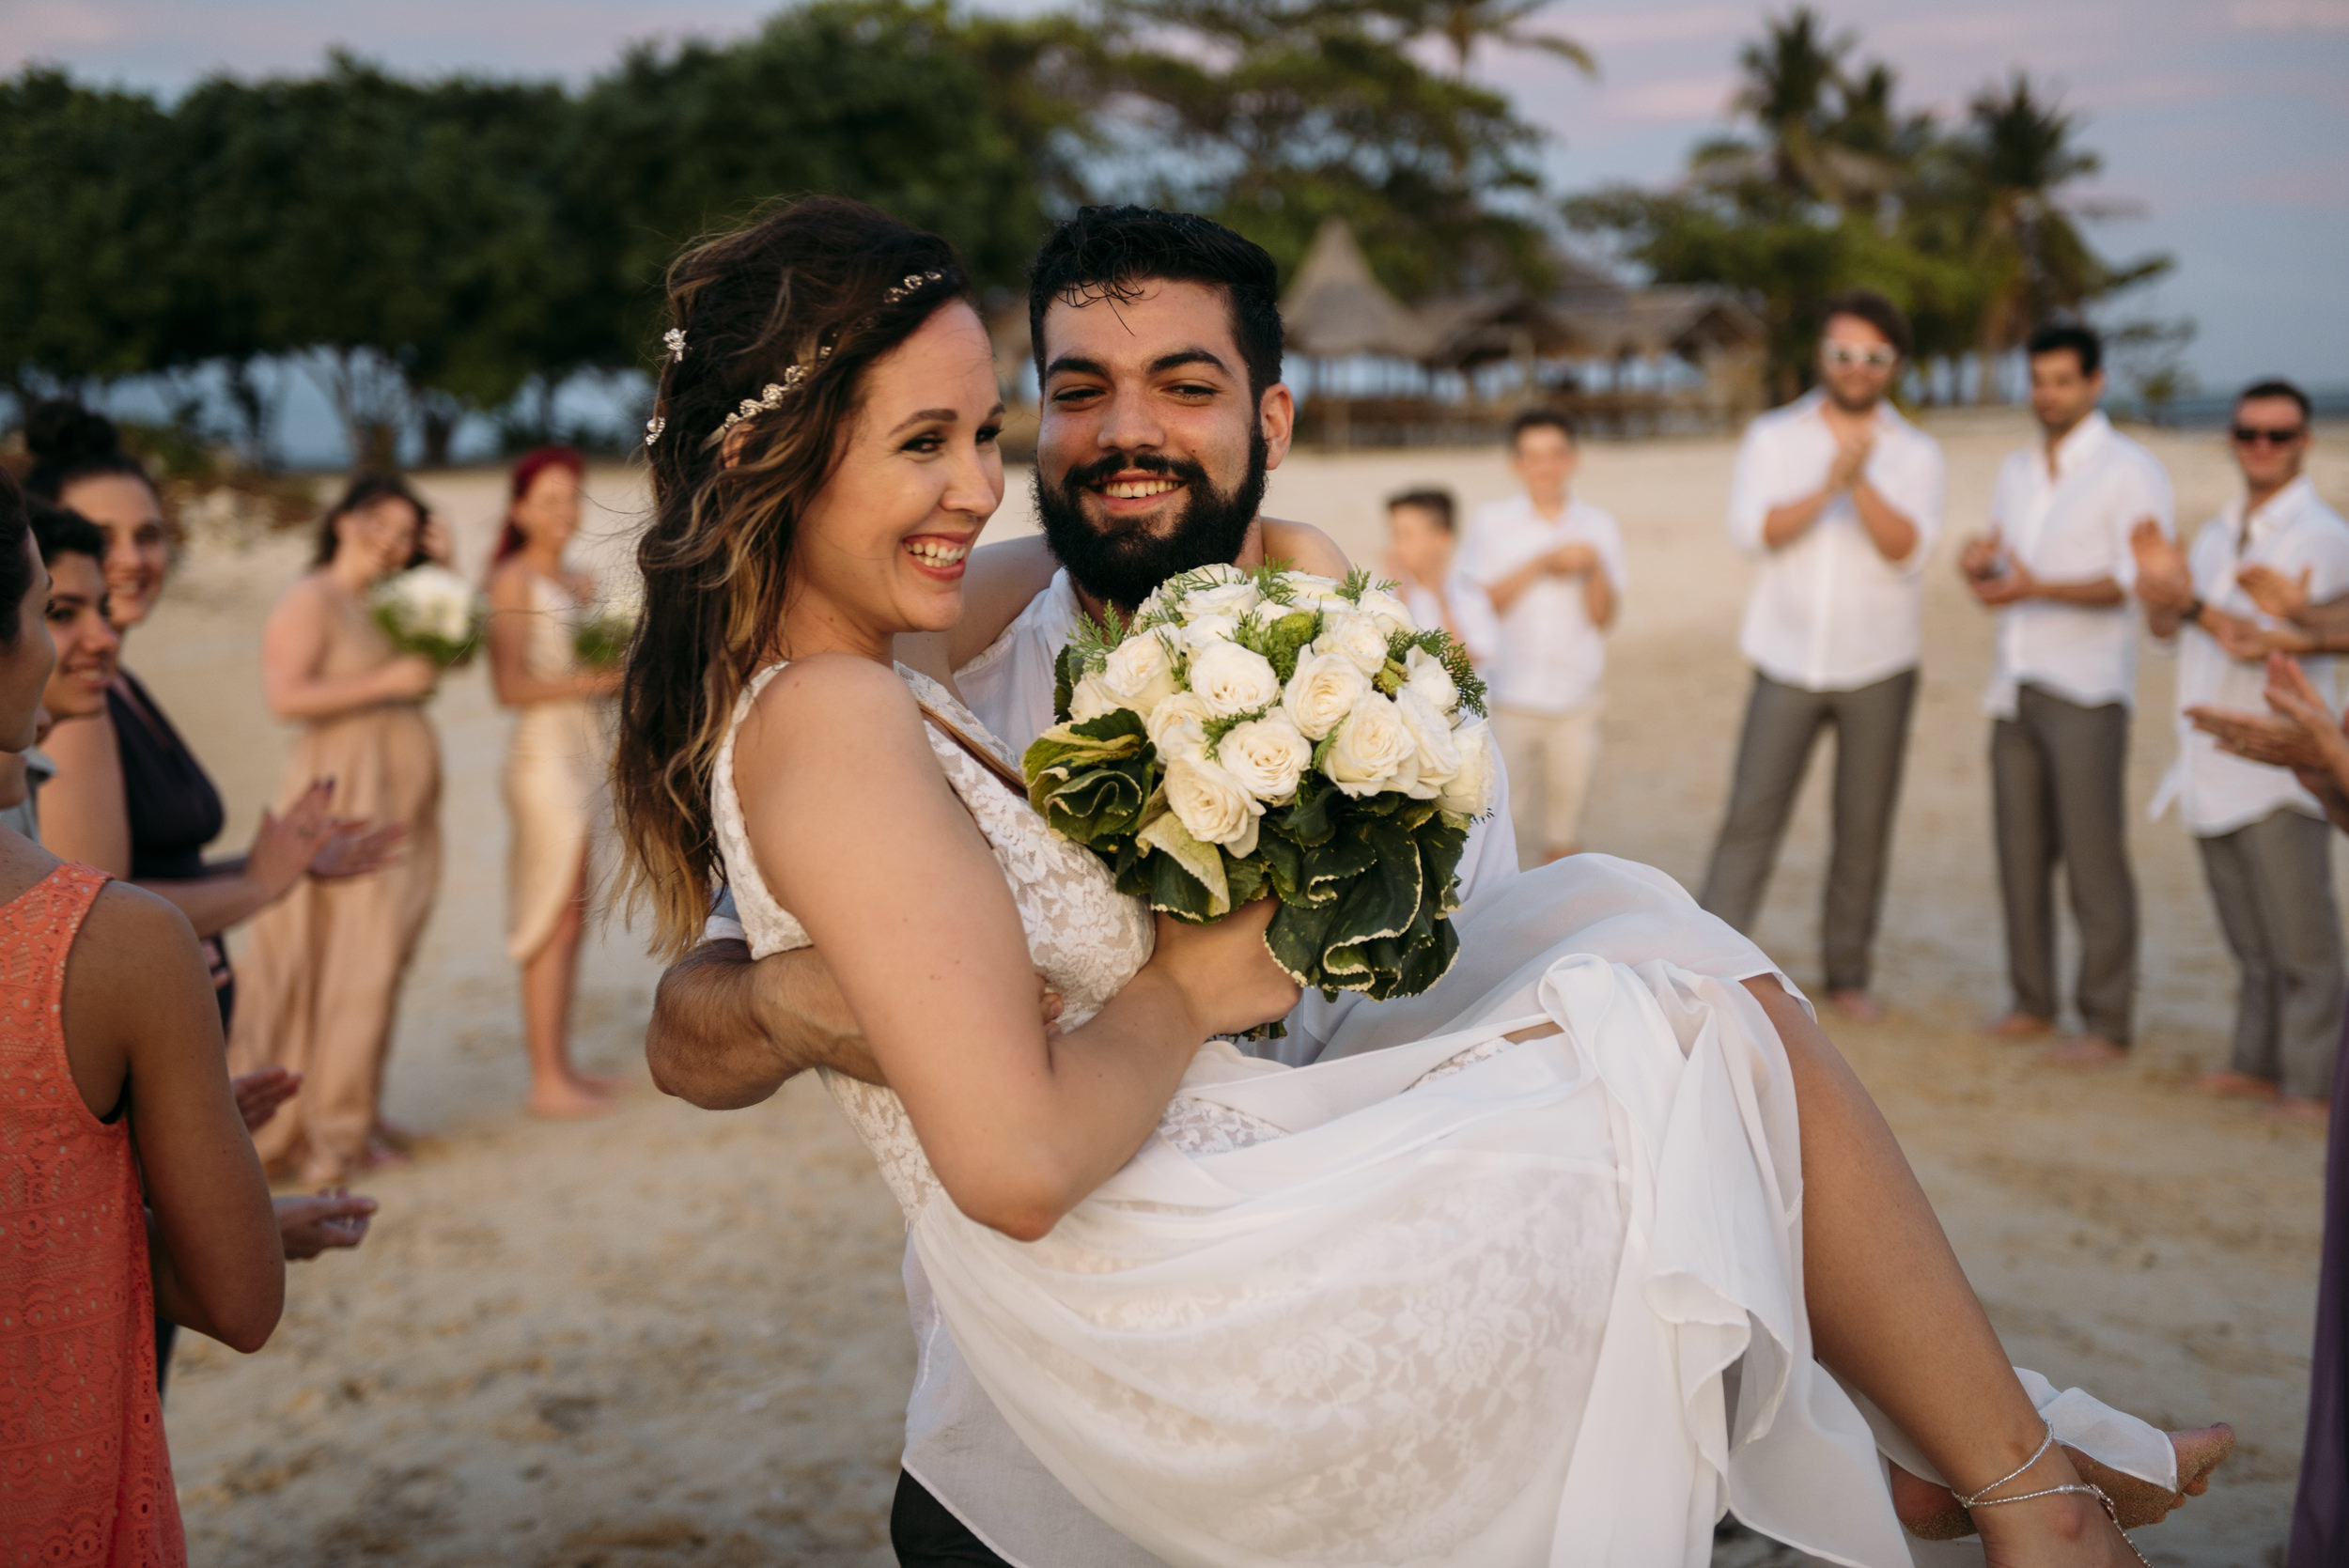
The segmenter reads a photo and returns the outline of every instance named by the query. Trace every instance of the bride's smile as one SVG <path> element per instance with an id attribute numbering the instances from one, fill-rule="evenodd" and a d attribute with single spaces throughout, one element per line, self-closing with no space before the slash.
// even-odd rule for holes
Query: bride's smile
<path id="1" fill-rule="evenodd" d="M 860 409 L 840 444 L 831 474 L 805 510 L 789 570 L 792 582 L 785 631 L 792 657 L 840 650 L 888 660 L 892 638 L 900 632 L 943 630 L 959 616 L 966 559 L 1003 498 L 1004 482 L 998 437 L 1003 413 L 986 331 L 972 307 L 958 302 L 943 306 L 901 344 L 876 361 L 864 379 Z"/>

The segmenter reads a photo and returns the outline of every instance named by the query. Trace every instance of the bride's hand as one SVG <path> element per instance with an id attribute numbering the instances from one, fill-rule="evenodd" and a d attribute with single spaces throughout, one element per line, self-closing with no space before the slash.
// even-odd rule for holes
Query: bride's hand
<path id="1" fill-rule="evenodd" d="M 1162 914 L 1157 917 L 1157 941 L 1152 964 L 1173 981 L 1188 1001 L 1194 1017 L 1208 1036 L 1237 1034 L 1284 1016 L 1297 1004 L 1300 988 L 1274 961 L 1264 939 L 1268 925 L 1279 907 L 1275 899 L 1266 896 L 1205 925 L 1188 924 Z"/>

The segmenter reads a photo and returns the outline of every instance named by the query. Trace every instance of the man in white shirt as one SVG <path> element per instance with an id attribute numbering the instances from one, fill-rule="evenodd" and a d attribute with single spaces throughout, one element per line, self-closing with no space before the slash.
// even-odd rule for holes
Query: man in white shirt
<path id="1" fill-rule="evenodd" d="M 1990 761 L 2013 1002 L 1991 1032 L 2018 1041 L 2050 1032 L 2058 1009 L 2051 882 L 2060 862 L 2082 942 L 2075 994 L 2083 1032 L 2048 1057 L 2066 1065 L 2095 1066 L 2123 1061 L 2131 1039 L 2138 938 L 2136 892 L 2126 848 L 2123 777 L 2135 682 L 2136 624 L 2126 598 L 2136 579 L 2130 535 L 2145 520 L 2166 536 L 2174 534 L 2172 489 L 2165 471 L 2145 448 L 2117 432 L 2097 407 L 2106 387 L 2099 338 L 2084 325 L 2044 325 L 2027 343 L 2032 405 L 2044 440 L 2009 456 L 1996 482 L 1988 531 L 1967 543 L 1960 572 L 1979 601 L 1996 612 L 1996 664 L 1983 706 L 1994 720 Z"/>
<path id="2" fill-rule="evenodd" d="M 1733 779 L 1732 797 L 1700 903 L 1742 931 L 1750 931 L 1814 741 L 1823 727 L 1836 730 L 1832 851 L 1824 901 L 1822 945 L 1828 999 L 1842 1013 L 1866 1021 L 1882 1016 L 1870 989 L 1872 946 L 1880 910 L 1920 653 L 1921 573 L 1940 524 L 1946 481 L 1938 444 L 1896 413 L 1886 400 L 1911 341 L 1906 318 L 1883 296 L 1859 289 L 1828 301 L 1817 363 L 1822 387 L 1750 426 L 1736 460 L 1728 525 L 1735 543 L 1763 561 L 1745 614 L 1740 648 L 1756 671 Z"/>
<path id="3" fill-rule="evenodd" d="M 1291 402 L 1281 380 L 1277 270 L 1265 251 L 1195 215 L 1088 208 L 1049 237 L 1032 273 L 1032 322 L 1043 393 L 1035 484 L 1050 555 L 1020 540 L 972 556 L 973 578 L 1009 578 L 1025 607 L 985 648 L 898 646 L 908 663 L 930 659 L 1014 756 L 1053 721 L 1054 661 L 1084 613 L 1138 602 L 1162 578 L 1219 559 L 1254 566 L 1271 551 L 1316 571 L 1334 569 L 1335 547 L 1314 532 L 1257 516 L 1267 474 L 1287 450 Z M 1158 1560 L 1109 1529 L 1044 1468 L 979 1386 L 941 1319 L 918 1257 L 909 1247 L 904 1281 L 920 1355 L 892 1525 L 893 1545 L 908 1568 L 1155 1568 Z M 708 1109 L 752 1105 L 809 1067 L 824 1066 L 878 1081 L 869 1053 L 821 958 L 811 949 L 751 961 L 728 901 L 698 948 L 663 975 L 646 1045 L 657 1084 Z M 1517 873 L 1502 779 L 1494 816 L 1474 826 L 1459 871 L 1463 899 L 1471 899 Z M 1295 1064 L 1314 1058 L 1361 998 L 1312 994 L 1292 1014 L 1278 1055 Z M 999 585 L 966 580 L 966 616 Z M 1050 581 L 1019 576 L 1039 555 Z"/>
<path id="4" fill-rule="evenodd" d="M 2258 644 L 2242 631 L 2282 629 L 2245 592 L 2238 573 L 2263 565 L 2318 602 L 2349 591 L 2349 523 L 2320 499 L 2302 471 L 2310 441 L 2309 398 L 2289 382 L 2266 381 L 2245 390 L 2235 405 L 2231 431 L 2232 452 L 2245 480 L 2245 496 L 2202 528 L 2187 554 L 2143 525 L 2133 534 L 2139 597 L 2155 636 L 2178 642 L 2178 758 L 2155 799 L 2156 815 L 2174 800 L 2197 843 L 2222 930 L 2241 973 L 2230 1065 L 2199 1080 L 2206 1093 L 2278 1099 L 2277 1114 L 2319 1121 L 2326 1112 L 2343 1006 L 2342 938 L 2322 804 L 2286 768 L 2232 756 L 2189 722 L 2193 708 L 2263 709 L 2264 660 L 2232 656 L 2227 644 Z M 2326 700 L 2337 702 L 2335 660 L 2311 656 L 2303 667 Z"/>
<path id="5" fill-rule="evenodd" d="M 1579 823 L 1597 759 L 1606 631 L 1614 621 L 1627 580 L 1619 529 L 1611 516 L 1571 496 L 1570 486 L 1579 459 L 1572 425 L 1563 413 L 1536 408 L 1517 415 L 1510 432 L 1512 468 L 1521 486 L 1519 494 L 1478 509 L 1463 548 L 1460 573 L 1482 588 L 1499 617 L 1499 645 L 1488 683 L 1492 728 L 1512 783 L 1516 833 L 1521 856 L 1553 862 L 1579 850 Z"/>

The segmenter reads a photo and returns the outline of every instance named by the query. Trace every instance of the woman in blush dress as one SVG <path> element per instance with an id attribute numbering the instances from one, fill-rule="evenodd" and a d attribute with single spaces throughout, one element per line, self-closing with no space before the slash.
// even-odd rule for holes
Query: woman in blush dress
<path id="1" fill-rule="evenodd" d="M 435 689 L 440 671 L 423 655 L 400 654 L 370 615 L 366 596 L 379 581 L 417 562 L 427 511 L 402 479 L 387 475 L 358 478 L 321 522 L 313 569 L 283 594 L 263 629 L 262 664 L 267 699 L 275 716 L 305 725 L 288 764 L 282 799 L 297 803 L 318 779 L 332 780 L 334 813 L 405 828 L 403 858 L 372 876 L 331 882 L 308 879 L 253 922 L 232 1039 L 232 1058 L 241 1073 L 276 1064 L 303 1075 L 292 1102 L 256 1135 L 265 1160 L 298 1170 L 305 1185 L 333 1184 L 352 1170 L 397 1158 L 380 1124 L 378 1102 L 398 992 L 437 892 L 440 864 L 438 745 L 421 705 Z"/>
<path id="2" fill-rule="evenodd" d="M 619 670 L 583 667 L 576 650 L 574 631 L 598 600 L 593 580 L 564 564 L 565 548 L 579 527 L 583 458 L 572 449 L 545 446 L 523 457 L 513 469 L 511 505 L 491 562 L 490 671 L 498 701 L 518 711 L 503 783 L 512 826 L 508 863 L 507 948 L 521 972 L 522 1010 L 531 1077 L 528 1108 L 535 1116 L 571 1117 L 599 1115 L 611 1109 L 610 1083 L 578 1073 L 569 1061 L 568 1031 L 587 900 L 608 815 L 608 738 L 600 701 L 618 690 Z"/>

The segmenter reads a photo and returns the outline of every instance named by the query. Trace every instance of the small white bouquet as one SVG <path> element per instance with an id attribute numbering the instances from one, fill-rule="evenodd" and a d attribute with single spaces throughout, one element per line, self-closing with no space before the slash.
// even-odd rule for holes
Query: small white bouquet
<path id="1" fill-rule="evenodd" d="M 444 670 L 463 664 L 476 652 L 486 623 L 486 609 L 472 585 L 445 567 L 428 563 L 385 578 L 377 584 L 369 599 L 375 620 L 401 654 L 421 654 Z"/>
<path id="2" fill-rule="evenodd" d="M 625 662 L 639 617 L 639 606 L 599 599 L 581 606 L 573 620 L 573 649 L 582 665 L 598 670 L 616 668 Z"/>
<path id="3" fill-rule="evenodd" d="M 1268 567 L 1252 572 L 1225 565 L 1191 571 L 1162 583 L 1124 629 L 1088 621 L 1060 658 L 1056 726 L 1038 737 L 1023 758 L 1031 800 L 1055 831 L 1100 855 L 1123 890 L 1180 919 L 1202 924 L 1268 890 L 1282 902 L 1266 935 L 1271 954 L 1299 984 L 1383 997 L 1418 994 L 1446 973 L 1456 953 L 1457 869 L 1470 820 L 1490 811 L 1497 761 L 1484 717 L 1483 688 L 1458 643 L 1441 631 L 1419 629 L 1391 588 L 1356 570 L 1346 582 Z"/>

